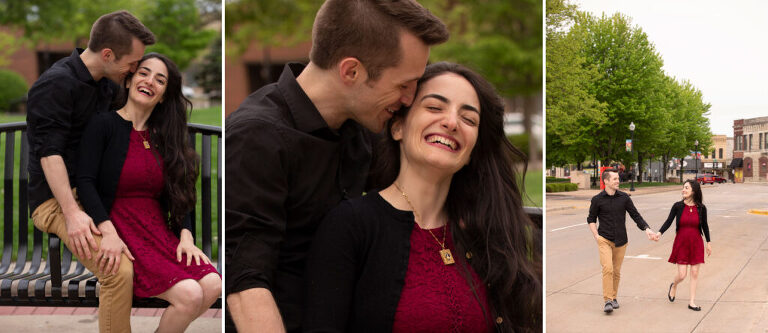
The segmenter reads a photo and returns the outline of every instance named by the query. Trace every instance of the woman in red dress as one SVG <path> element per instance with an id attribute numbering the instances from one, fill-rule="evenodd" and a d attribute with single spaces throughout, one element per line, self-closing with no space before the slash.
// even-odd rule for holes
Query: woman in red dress
<path id="1" fill-rule="evenodd" d="M 190 146 L 186 126 L 188 109 L 191 103 L 181 94 L 181 75 L 173 62 L 163 55 L 151 53 L 144 56 L 137 66 L 136 72 L 125 78 L 125 93 L 122 97 L 123 107 L 116 111 L 98 114 L 93 117 L 82 137 L 77 175 L 78 195 L 86 211 L 97 224 L 106 225 L 111 232 L 103 232 L 102 246 L 105 250 L 98 254 L 100 269 L 109 272 L 117 268 L 116 262 L 123 252 L 132 261 L 134 270 L 133 289 L 135 297 L 158 297 L 171 303 L 160 319 L 157 332 L 182 332 L 217 300 L 221 291 L 221 278 L 206 256 L 194 243 L 189 212 L 194 208 L 196 197 L 195 183 L 198 175 L 198 157 Z"/>
<path id="2" fill-rule="evenodd" d="M 428 66 L 420 79 L 411 105 L 394 112 L 373 165 L 379 168 L 372 175 L 380 191 L 371 191 L 363 197 L 345 201 L 326 215 L 314 239 L 307 266 L 307 305 L 303 329 L 308 332 L 535 332 L 542 330 L 542 294 L 540 253 L 537 246 L 541 233 L 523 210 L 519 171 L 526 159 L 505 137 L 503 131 L 504 105 L 491 84 L 478 74 L 461 65 L 439 62 Z"/>
<path id="3" fill-rule="evenodd" d="M 699 273 L 699 266 L 704 263 L 704 256 L 705 248 L 701 237 L 702 233 L 706 240 L 706 254 L 711 256 L 711 249 L 706 207 L 702 202 L 703 197 L 699 183 L 693 180 L 689 180 L 684 183 L 682 192 L 683 200 L 674 204 L 667 219 L 657 234 L 659 237 L 670 227 L 672 220 L 676 218 L 676 234 L 673 244 L 672 252 L 668 261 L 677 265 L 678 271 L 669 287 L 668 298 L 672 303 L 675 299 L 677 287 L 685 278 L 689 267 L 691 272 L 690 287 L 690 299 L 688 308 L 695 311 L 700 311 L 702 307 L 695 305 L 695 294 Z"/>

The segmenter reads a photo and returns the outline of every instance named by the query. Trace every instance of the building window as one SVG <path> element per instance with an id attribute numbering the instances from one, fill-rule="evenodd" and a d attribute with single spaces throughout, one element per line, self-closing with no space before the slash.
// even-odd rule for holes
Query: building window
<path id="1" fill-rule="evenodd" d="M 719 148 L 719 158 L 722 159 L 723 159 L 723 148 Z"/>
<path id="2" fill-rule="evenodd" d="M 763 140 L 763 133 L 759 133 L 759 139 L 758 141 L 759 145 L 759 149 L 762 150 L 763 148 L 762 144 Z"/>
<path id="3" fill-rule="evenodd" d="M 716 151 L 714 148 L 712 152 L 712 157 L 713 159 L 717 158 L 716 155 Z"/>
<path id="4" fill-rule="evenodd" d="M 753 134 L 749 134 L 749 138 L 748 147 L 749 151 L 752 151 L 752 142 Z"/>

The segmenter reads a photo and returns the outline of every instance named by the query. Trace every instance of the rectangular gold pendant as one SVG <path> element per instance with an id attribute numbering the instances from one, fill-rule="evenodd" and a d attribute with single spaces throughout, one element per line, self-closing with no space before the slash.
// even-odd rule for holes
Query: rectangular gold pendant
<path id="1" fill-rule="evenodd" d="M 453 263 L 455 262 L 451 252 L 450 249 L 444 249 L 439 251 L 442 259 L 445 265 L 455 264 Z"/>
<path id="2" fill-rule="evenodd" d="M 145 148 L 146 149 L 150 149 L 150 145 L 148 141 L 144 140 L 143 143 L 143 144 Z"/>

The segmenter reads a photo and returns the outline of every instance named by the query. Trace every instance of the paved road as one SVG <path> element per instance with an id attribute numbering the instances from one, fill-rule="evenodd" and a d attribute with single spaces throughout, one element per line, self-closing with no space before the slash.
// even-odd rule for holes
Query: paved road
<path id="1" fill-rule="evenodd" d="M 603 313 L 600 266 L 596 244 L 586 224 L 588 201 L 582 206 L 547 212 L 546 223 L 546 314 L 547 332 L 584 332 L 591 331 L 640 332 L 751 332 L 768 333 L 768 216 L 747 213 L 751 209 L 768 209 L 768 186 L 753 184 L 722 184 L 703 186 L 704 201 L 708 208 L 713 254 L 701 267 L 696 300 L 702 311 L 696 312 L 687 309 L 689 294 L 689 280 L 684 281 L 678 289 L 676 302 L 670 303 L 667 299 L 667 289 L 676 271 L 675 266 L 667 262 L 674 238 L 674 228 L 670 228 L 658 242 L 649 241 L 627 216 L 629 243 L 622 269 L 622 277 L 618 297 L 621 307 L 610 314 Z M 654 231 L 658 230 L 668 215 L 673 202 L 681 199 L 680 190 L 647 194 L 636 194 L 632 196 L 635 205 Z M 575 191 L 572 198 L 548 197 L 547 204 L 560 200 L 578 201 L 580 195 Z"/>

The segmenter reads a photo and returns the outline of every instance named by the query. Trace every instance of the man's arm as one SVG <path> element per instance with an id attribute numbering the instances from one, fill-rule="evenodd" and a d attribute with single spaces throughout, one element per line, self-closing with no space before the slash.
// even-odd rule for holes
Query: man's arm
<path id="1" fill-rule="evenodd" d="M 252 288 L 240 292 L 229 294 L 226 299 L 227 306 L 234 321 L 238 332 L 286 332 L 278 309 L 271 292 L 264 288 Z"/>
<path id="2" fill-rule="evenodd" d="M 92 259 L 89 247 L 98 252 L 98 246 L 92 234 L 94 233 L 100 235 L 101 233 L 88 215 L 82 210 L 81 210 L 73 196 L 65 164 L 61 155 L 50 155 L 45 157 L 41 158 L 41 165 L 48 184 L 55 198 L 59 204 L 65 217 L 68 237 L 69 241 L 67 245 L 70 250 L 73 250 L 78 257 Z"/>
<path id="3" fill-rule="evenodd" d="M 590 222 L 589 221 L 588 225 L 592 234 L 596 241 L 599 237 L 596 225 L 596 223 Z"/>
<path id="4" fill-rule="evenodd" d="M 642 217 L 634 205 L 631 199 L 627 197 L 626 206 L 625 205 L 626 210 L 629 214 L 640 230 L 644 230 L 649 240 L 659 241 L 659 237 L 655 234 L 648 224 Z"/>
<path id="5" fill-rule="evenodd" d="M 288 191 L 287 170 L 282 161 L 281 150 L 285 148 L 281 135 L 274 125 L 262 121 L 237 118 L 227 118 L 226 131 L 226 205 L 225 209 L 226 229 L 225 264 L 227 268 L 225 285 L 228 310 L 239 331 L 256 332 L 273 332 L 276 327 L 283 331 L 284 325 L 271 290 L 274 283 L 273 278 L 278 262 L 280 245 L 285 237 L 287 213 L 284 207 Z"/>

